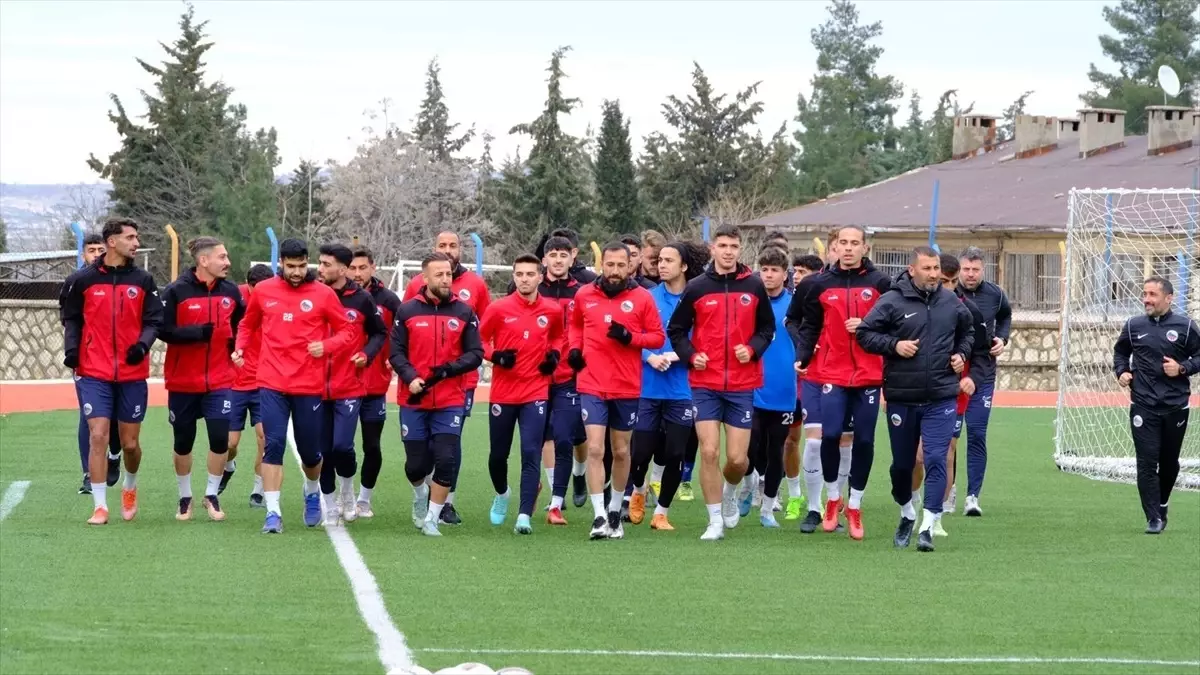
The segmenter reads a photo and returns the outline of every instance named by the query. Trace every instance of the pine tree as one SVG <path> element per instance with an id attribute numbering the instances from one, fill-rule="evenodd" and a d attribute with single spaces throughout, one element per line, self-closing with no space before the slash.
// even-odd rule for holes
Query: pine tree
<path id="1" fill-rule="evenodd" d="M 960 106 L 957 100 L 957 90 L 952 89 L 944 92 L 941 96 L 930 120 L 929 155 L 926 163 L 933 164 L 948 161 L 952 156 L 954 119 L 960 116 L 970 114 L 974 108 L 974 101 L 964 108 Z"/>
<path id="2" fill-rule="evenodd" d="M 598 145 L 593 171 L 597 195 L 597 214 L 605 228 L 616 233 L 634 233 L 640 231 L 643 225 L 633 162 L 628 120 L 624 118 L 618 101 L 605 101 Z"/>
<path id="3" fill-rule="evenodd" d="M 914 90 L 910 98 L 908 121 L 901 133 L 900 150 L 901 157 L 899 171 L 903 172 L 924 166 L 928 158 L 930 142 L 928 129 L 922 117 L 921 108 L 921 99 L 919 93 Z"/>
<path id="4" fill-rule="evenodd" d="M 321 173 L 322 167 L 309 160 L 301 160 L 299 164 L 293 171 L 288 181 L 278 186 L 279 220 L 282 232 L 281 236 L 294 236 L 312 240 L 319 238 L 326 232 L 329 221 L 326 205 L 325 192 L 327 180 Z"/>
<path id="5" fill-rule="evenodd" d="M 2 218 L 0 218 L 0 253 L 8 253 L 7 228 Z"/>
<path id="6" fill-rule="evenodd" d="M 449 161 L 454 153 L 459 152 L 474 137 L 475 131 L 473 126 L 460 136 L 454 137 L 455 130 L 461 125 L 449 123 L 449 114 L 439 77 L 440 70 L 436 57 L 428 64 L 425 88 L 426 92 L 416 119 L 413 135 L 423 147 L 435 157 L 437 161 Z"/>
<path id="7" fill-rule="evenodd" d="M 1005 142 L 1015 139 L 1015 120 L 1017 116 L 1025 114 L 1026 102 L 1028 97 L 1035 92 L 1030 90 L 1024 92 L 1011 104 L 1002 112 L 1002 123 L 997 131 L 998 135 L 998 142 Z"/>

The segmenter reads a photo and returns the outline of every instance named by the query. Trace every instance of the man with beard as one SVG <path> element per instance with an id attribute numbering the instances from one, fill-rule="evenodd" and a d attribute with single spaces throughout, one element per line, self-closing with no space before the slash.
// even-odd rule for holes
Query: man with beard
<path id="1" fill-rule="evenodd" d="M 747 267 L 738 262 L 742 237 L 735 226 L 722 226 L 714 233 L 712 266 L 705 274 L 689 283 L 668 327 L 671 343 L 680 360 L 691 368 L 689 379 L 696 412 L 696 426 L 702 464 L 701 481 L 710 522 L 701 539 L 708 541 L 723 539 L 725 527 L 735 528 L 740 517 L 736 496 L 738 487 L 746 474 L 748 449 L 753 418 L 753 391 L 762 386 L 763 374 L 760 359 L 771 343 L 775 327 L 775 318 L 762 281 Z M 719 466 L 722 424 L 725 429 L 726 463 L 722 472 Z"/>
<path id="2" fill-rule="evenodd" d="M 450 290 L 459 300 L 469 306 L 477 317 L 482 316 L 490 302 L 490 295 L 487 285 L 481 277 L 462 266 L 460 261 L 461 251 L 461 242 L 458 234 L 450 231 L 443 231 L 438 234 L 435 240 L 434 251 L 446 255 L 452 263 L 452 282 Z M 463 408 L 463 418 L 469 417 L 473 407 L 474 395 L 479 379 L 479 373 L 466 373 L 464 380 L 466 389 L 466 398 Z M 450 492 L 441 515 L 441 522 L 451 525 L 456 525 L 462 522 L 454 506 L 455 486 L 451 486 Z M 403 300 L 407 301 L 419 297 L 421 289 L 425 284 L 424 274 L 415 277 L 408 283 Z M 461 434 L 455 439 L 460 445 L 458 451 L 461 455 Z"/>
<path id="3" fill-rule="evenodd" d="M 342 352 L 355 337 L 335 292 L 318 281 L 308 267 L 308 248 L 302 240 L 286 239 L 279 246 L 280 275 L 256 285 L 239 330 L 232 358 L 235 366 L 243 367 L 245 354 L 252 340 L 260 340 L 258 370 L 259 402 L 263 423 L 265 442 L 262 475 L 267 514 L 264 521 L 262 533 L 277 534 L 283 531 L 280 502 L 284 460 L 290 424 L 294 427 L 294 439 L 304 475 L 304 523 L 313 528 L 321 522 L 321 511 L 319 479 L 322 465 L 320 447 L 321 425 L 328 374 L 325 367 L 325 355 Z"/>
<path id="4" fill-rule="evenodd" d="M 89 466 L 94 509 L 88 524 L 103 525 L 109 520 L 106 496 L 111 421 L 116 418 L 124 457 L 125 474 L 121 498 L 123 520 L 132 520 L 137 514 L 137 490 L 136 475 L 141 462 L 140 429 L 147 407 L 149 364 L 147 358 L 162 322 L 163 307 L 153 276 L 133 264 L 139 246 L 138 223 L 128 218 L 107 219 L 102 232 L 106 249 L 104 256 L 77 277 L 66 291 L 61 314 L 64 330 L 64 366 L 77 371 L 80 406 L 89 428 Z"/>
<path id="5" fill-rule="evenodd" d="M 641 241 L 637 236 L 630 234 L 620 235 L 619 241 L 626 246 L 630 254 L 631 275 L 634 281 L 643 288 L 650 290 L 656 285 L 655 282 L 644 277 L 642 260 Z"/>
<path id="6" fill-rule="evenodd" d="M 888 426 L 893 458 L 890 470 L 893 498 L 901 507 L 901 519 L 893 539 L 896 548 L 908 547 L 916 518 L 911 482 L 919 442 L 925 450 L 925 504 L 918 539 L 918 551 L 934 551 L 932 528 L 941 515 L 946 483 L 945 460 L 955 426 L 956 398 L 960 390 L 960 377 L 970 356 L 974 334 L 970 312 L 957 296 L 940 285 L 940 254 L 928 247 L 917 247 L 913 252 L 908 269 L 876 303 L 856 329 L 856 340 L 867 352 L 884 356 L 883 394 L 887 400 Z M 856 425 L 856 434 L 862 430 L 862 423 Z"/>
<path id="7" fill-rule="evenodd" d="M 371 497 L 381 469 L 382 459 L 381 441 L 387 413 L 387 396 L 394 375 L 390 363 L 390 332 L 401 303 L 400 298 L 375 276 L 377 271 L 373 253 L 364 246 L 354 249 L 349 272 L 351 279 L 370 294 L 381 322 L 389 334 L 372 365 L 364 370 L 366 394 L 360 405 L 360 416 L 363 457 L 360 475 L 360 490 L 355 508 L 357 517 L 372 518 Z"/>
<path id="8" fill-rule="evenodd" d="M 401 436 L 406 452 L 405 473 L 414 491 L 412 514 L 414 526 L 428 536 L 441 536 L 438 524 L 458 474 L 461 461 L 461 435 L 469 393 L 466 378 L 482 364 L 483 350 L 478 329 L 478 318 L 469 305 L 453 292 L 453 259 L 445 253 L 433 252 L 422 261 L 422 286 L 419 294 L 401 305 L 392 329 L 391 364 L 399 378 L 398 401 L 401 408 Z M 424 482 L 432 473 L 432 485 Z"/>
<path id="9" fill-rule="evenodd" d="M 216 238 L 201 236 L 189 242 L 188 249 L 195 263 L 194 267 L 184 272 L 163 290 L 164 319 L 159 338 L 168 345 L 164 369 L 164 381 L 168 396 L 169 419 L 174 435 L 174 467 L 178 485 L 179 502 L 176 520 L 189 521 L 192 514 L 191 457 L 199 419 L 204 419 L 208 436 L 207 479 L 203 503 L 211 520 L 222 521 L 225 517 L 218 500 L 228 449 L 235 369 L 230 358 L 231 348 L 245 309 L 237 286 L 226 278 L 231 264 L 225 246 Z"/>
<path id="10" fill-rule="evenodd" d="M 605 246 L 602 255 L 602 277 L 577 292 L 568 334 L 570 347 L 568 363 L 577 372 L 583 419 L 588 443 L 588 487 L 595 516 L 590 533 L 591 539 L 622 538 L 621 505 L 630 467 L 630 435 L 636 422 L 641 386 L 642 350 L 659 348 L 664 344 L 665 336 L 652 295 L 633 281 L 629 252 L 624 243 L 614 242 Z M 604 499 L 605 436 L 610 436 L 613 457 L 611 489 L 606 517 Z"/>
<path id="11" fill-rule="evenodd" d="M 353 252 L 342 244 L 325 244 L 319 250 L 318 273 L 323 283 L 334 290 L 343 309 L 353 337 L 345 346 L 326 355 L 326 384 L 324 398 L 324 416 L 321 440 L 321 452 L 324 458 L 320 480 L 325 506 L 326 524 L 335 525 L 341 519 L 352 523 L 357 517 L 357 507 L 353 487 L 353 478 L 357 470 L 354 442 L 364 396 L 367 392 L 364 374 L 370 369 L 381 350 L 388 334 L 370 294 L 348 277 L 347 270 L 353 259 Z"/>
<path id="12" fill-rule="evenodd" d="M 222 493 L 235 469 L 234 465 L 240 440 L 248 416 L 250 425 L 254 431 L 256 444 L 255 477 L 248 504 L 253 508 L 265 508 L 261 468 L 265 445 L 259 401 L 257 374 L 258 357 L 261 341 L 259 336 L 251 336 L 244 352 L 242 366 L 236 369 L 232 395 L 233 399 L 230 426 L 228 459 L 218 494 Z M 247 274 L 247 283 L 239 287 L 243 306 L 248 306 L 254 288 L 260 283 L 275 276 L 268 265 L 259 264 L 251 267 Z"/>

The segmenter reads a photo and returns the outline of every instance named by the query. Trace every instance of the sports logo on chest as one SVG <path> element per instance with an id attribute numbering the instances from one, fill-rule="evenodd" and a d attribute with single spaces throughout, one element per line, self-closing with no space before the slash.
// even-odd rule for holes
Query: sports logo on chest
<path id="1" fill-rule="evenodd" d="M 299 305 L 300 311 L 307 313 L 311 311 L 314 306 L 312 301 L 306 298 L 300 301 Z"/>
<path id="2" fill-rule="evenodd" d="M 458 332 L 462 326 L 461 321 L 455 318 L 451 318 L 446 321 L 446 325 L 447 329 L 453 332 Z"/>
<path id="3" fill-rule="evenodd" d="M 346 319 L 351 322 L 354 322 L 358 320 L 359 316 L 358 312 L 353 309 L 347 309 L 345 313 Z"/>

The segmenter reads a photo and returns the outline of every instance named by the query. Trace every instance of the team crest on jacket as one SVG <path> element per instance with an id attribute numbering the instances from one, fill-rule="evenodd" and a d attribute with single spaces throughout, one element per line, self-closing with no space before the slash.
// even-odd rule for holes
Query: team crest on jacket
<path id="1" fill-rule="evenodd" d="M 570 300 L 567 306 L 568 312 L 569 312 L 573 311 L 575 307 L 575 303 L 574 300 Z"/>
<path id="2" fill-rule="evenodd" d="M 827 383 L 822 386 L 821 392 L 822 390 L 822 393 L 830 393 L 832 390 L 832 384 Z"/>
<path id="3" fill-rule="evenodd" d="M 452 318 L 447 321 L 447 326 L 449 330 L 456 331 L 459 329 L 461 324 L 459 320 Z"/>
<path id="4" fill-rule="evenodd" d="M 902 425 L 902 419 L 899 414 L 892 414 L 890 417 L 890 421 L 893 426 L 898 427 Z"/>
<path id="5" fill-rule="evenodd" d="M 136 299 L 139 293 L 139 289 L 136 287 L 131 287 L 126 290 L 127 297 L 131 299 Z"/>
<path id="6" fill-rule="evenodd" d="M 862 290 L 861 294 L 861 298 L 866 301 L 868 301 L 872 299 L 874 293 L 873 289 L 867 288 Z"/>
<path id="7" fill-rule="evenodd" d="M 224 297 L 221 301 L 221 308 L 227 309 L 231 306 L 232 302 L 230 298 Z"/>
<path id="8" fill-rule="evenodd" d="M 620 308 L 622 312 L 627 313 L 631 312 L 633 308 L 633 303 L 628 300 L 621 302 Z"/>
<path id="9" fill-rule="evenodd" d="M 502 411 L 501 405 L 497 404 L 492 404 L 490 409 L 492 417 L 499 417 Z"/>
<path id="10" fill-rule="evenodd" d="M 546 328 L 549 322 L 548 318 L 544 315 L 537 317 L 537 325 L 541 328 Z"/>
<path id="11" fill-rule="evenodd" d="M 1166 338 L 1168 341 L 1173 343 L 1177 341 L 1178 337 L 1177 331 L 1173 330 L 1168 330 L 1166 333 Z"/>
<path id="12" fill-rule="evenodd" d="M 469 290 L 464 288 L 458 292 L 458 296 L 460 300 L 466 302 L 471 298 L 471 294 Z"/>
<path id="13" fill-rule="evenodd" d="M 744 306 L 748 306 L 751 301 L 751 296 L 748 294 L 742 294 L 739 299 L 740 303 Z"/>
<path id="14" fill-rule="evenodd" d="M 356 311 L 352 309 L 346 310 L 346 317 L 348 321 L 354 321 L 357 319 L 358 315 Z"/>
<path id="15" fill-rule="evenodd" d="M 302 312 L 307 312 L 311 311 L 313 307 L 313 303 L 307 299 L 305 299 L 300 302 L 299 306 Z"/>

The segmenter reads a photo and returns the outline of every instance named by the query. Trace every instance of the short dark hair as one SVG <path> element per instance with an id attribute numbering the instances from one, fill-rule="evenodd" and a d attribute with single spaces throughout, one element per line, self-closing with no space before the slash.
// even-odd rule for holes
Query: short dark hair
<path id="1" fill-rule="evenodd" d="M 319 251 L 319 255 L 332 257 L 339 263 L 346 266 L 350 265 L 353 259 L 353 254 L 350 248 L 342 244 L 334 243 L 320 245 Z"/>
<path id="2" fill-rule="evenodd" d="M 641 249 L 641 240 L 637 236 L 630 234 L 623 234 L 619 236 L 619 241 L 628 247 L 632 246 Z"/>
<path id="3" fill-rule="evenodd" d="M 220 240 L 214 237 L 208 236 L 200 236 L 193 239 L 187 243 L 187 248 L 192 258 L 195 259 L 201 254 L 223 244 Z"/>
<path id="4" fill-rule="evenodd" d="M 274 276 L 270 266 L 263 264 L 256 264 L 251 267 L 248 272 L 246 278 L 248 285 L 253 287 L 258 283 Z"/>
<path id="5" fill-rule="evenodd" d="M 1172 283 L 1164 277 L 1157 275 L 1153 275 L 1145 279 L 1143 285 L 1153 283 L 1157 283 L 1165 295 L 1174 295 L 1174 288 Z"/>
<path id="6" fill-rule="evenodd" d="M 759 266 L 773 266 L 785 270 L 789 267 L 787 255 L 781 248 L 774 246 L 768 246 L 759 254 L 757 262 Z"/>
<path id="7" fill-rule="evenodd" d="M 421 268 L 423 272 L 431 264 L 435 262 L 445 262 L 452 265 L 453 264 L 451 258 L 445 253 L 434 251 L 424 257 L 421 262 Z"/>
<path id="8" fill-rule="evenodd" d="M 623 242 L 617 241 L 607 243 L 602 249 L 601 256 L 602 258 L 605 253 L 620 251 L 625 252 L 627 256 L 630 256 L 630 252 L 627 246 Z"/>
<path id="9" fill-rule="evenodd" d="M 546 240 L 543 249 L 546 254 L 552 251 L 564 251 L 569 253 L 577 247 L 567 238 L 562 236 L 552 236 Z"/>
<path id="10" fill-rule="evenodd" d="M 919 257 L 932 257 L 939 258 L 940 262 L 940 254 L 932 248 L 928 246 L 917 246 L 912 251 L 910 259 L 910 264 L 915 263 Z"/>
<path id="11" fill-rule="evenodd" d="M 960 269 L 960 265 L 957 258 L 951 254 L 945 253 L 940 254 L 940 261 L 942 273 L 946 276 L 954 276 L 958 274 Z"/>
<path id="12" fill-rule="evenodd" d="M 840 238 L 840 233 L 846 229 L 852 229 L 859 232 L 862 236 L 864 243 L 867 237 L 866 233 L 865 228 L 859 225 L 850 224 L 840 227 L 837 231 L 837 238 L 841 239 Z"/>
<path id="13" fill-rule="evenodd" d="M 522 254 L 516 257 L 513 262 L 514 269 L 517 264 L 532 264 L 540 266 L 540 260 L 535 254 L 525 253 L 527 254 Z"/>
<path id="14" fill-rule="evenodd" d="M 960 259 L 975 262 L 977 261 L 982 262 L 984 259 L 984 252 L 979 247 L 973 246 L 969 246 L 961 253 Z"/>
<path id="15" fill-rule="evenodd" d="M 105 222 L 102 229 L 101 235 L 106 245 L 108 238 L 121 235 L 127 226 L 138 232 L 139 226 L 136 221 L 130 218 L 120 217 L 109 217 Z"/>
<path id="16" fill-rule="evenodd" d="M 736 225 L 726 224 L 718 227 L 712 236 L 713 240 L 720 237 L 732 238 L 739 241 L 741 240 L 740 231 Z"/>
<path id="17" fill-rule="evenodd" d="M 85 236 L 83 242 L 84 246 L 101 245 L 105 245 L 105 239 L 98 233 L 90 233 Z"/>
<path id="18" fill-rule="evenodd" d="M 302 240 L 294 238 L 288 238 L 279 243 L 279 259 L 295 259 L 302 258 L 307 260 L 309 256 L 309 252 L 306 243 Z"/>
<path id="19" fill-rule="evenodd" d="M 785 243 L 789 241 L 787 235 L 781 231 L 775 230 L 767 233 L 763 240 L 768 242 L 772 241 L 781 240 Z"/>
<path id="20" fill-rule="evenodd" d="M 579 239 L 577 233 L 573 230 L 569 228 L 559 228 L 550 232 L 550 238 L 561 237 L 567 239 L 572 244 L 572 248 L 577 248 Z"/>
<path id="21" fill-rule="evenodd" d="M 793 257 L 792 262 L 793 267 L 799 267 L 814 272 L 820 271 L 824 267 L 824 263 L 818 256 L 811 254 L 799 254 Z"/>
<path id="22" fill-rule="evenodd" d="M 375 264 L 375 259 L 373 253 L 370 249 L 364 246 L 360 246 L 353 249 L 352 254 L 353 258 L 365 257 L 370 264 Z"/>

